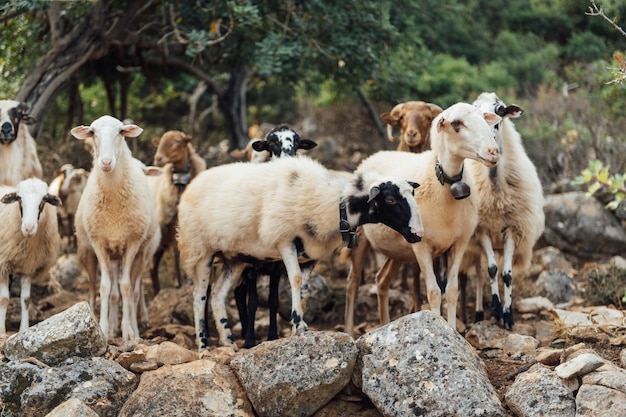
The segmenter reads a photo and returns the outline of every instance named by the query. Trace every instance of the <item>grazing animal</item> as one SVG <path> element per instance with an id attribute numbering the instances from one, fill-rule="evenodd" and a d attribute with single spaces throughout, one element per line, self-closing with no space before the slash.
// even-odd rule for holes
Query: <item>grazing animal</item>
<path id="1" fill-rule="evenodd" d="M 205 312 L 207 293 L 211 277 L 211 266 L 215 257 L 220 256 L 224 262 L 222 273 L 211 287 L 211 306 L 218 331 L 220 344 L 231 346 L 236 349 L 226 315 L 225 302 L 229 290 L 240 276 L 247 264 L 263 261 L 282 260 L 286 268 L 291 288 L 292 308 L 292 328 L 295 333 L 301 333 L 309 329 L 303 318 L 300 292 L 302 285 L 301 263 L 317 260 L 331 253 L 343 241 L 352 242 L 355 228 L 364 223 L 381 222 L 398 231 L 409 243 L 421 240 L 422 229 L 418 209 L 412 194 L 417 184 L 398 179 L 366 173 L 357 174 L 352 181 L 332 174 L 319 163 L 303 156 L 283 158 L 263 164 L 234 163 L 211 168 L 199 174 L 182 195 L 179 211 L 178 240 L 183 267 L 194 282 L 194 313 L 198 350 L 207 349 L 208 339 Z"/>
<path id="2" fill-rule="evenodd" d="M 48 192 L 48 185 L 40 179 L 32 178 L 20 181 L 16 187 L 0 186 L 0 216 L 3 220 L 0 224 L 0 277 L 0 336 L 6 335 L 6 315 L 9 302 L 9 283 L 11 278 L 21 278 L 21 319 L 19 331 L 25 331 L 29 326 L 29 309 L 31 302 L 30 292 L 32 280 L 37 280 L 43 278 L 57 259 L 60 244 L 55 207 L 61 204 L 60 198 Z"/>
<path id="3" fill-rule="evenodd" d="M 431 128 L 431 150 L 419 154 L 395 151 L 381 151 L 364 160 L 354 173 L 372 172 L 404 178 L 422 184 L 415 194 L 415 198 L 420 207 L 424 229 L 423 241 L 411 245 L 391 230 L 374 224 L 367 224 L 362 227 L 367 243 L 352 249 L 349 256 L 351 263 L 346 294 L 346 306 L 345 331 L 352 336 L 354 329 L 354 304 L 361 279 L 364 260 L 370 245 L 388 258 L 376 275 L 379 315 L 382 323 L 390 322 L 388 292 L 391 279 L 398 271 L 402 263 L 417 261 L 426 281 L 427 295 L 431 310 L 440 315 L 441 301 L 441 291 L 438 285 L 433 266 L 433 259 L 447 251 L 450 264 L 446 294 L 447 316 L 448 323 L 456 329 L 456 306 L 458 294 L 458 273 L 465 250 L 478 222 L 478 199 L 472 192 L 474 180 L 464 170 L 465 159 L 475 159 L 489 167 L 495 166 L 499 159 L 499 150 L 489 126 L 498 122 L 501 118 L 493 113 L 483 112 L 471 104 L 457 103 L 445 110 L 436 117 Z"/>
<path id="4" fill-rule="evenodd" d="M 62 239 L 67 238 L 68 245 L 66 246 L 71 250 L 76 251 L 76 242 L 74 222 L 76 210 L 82 194 L 82 192 L 86 185 L 89 172 L 81 168 L 76 168 L 71 164 L 65 164 L 55 172 L 55 178 L 50 182 L 49 193 L 56 195 L 61 199 L 62 205 L 57 207 L 57 214 L 59 233 Z"/>
<path id="5" fill-rule="evenodd" d="M 109 302 L 113 307 L 110 312 L 115 312 L 119 301 L 116 297 L 119 283 L 122 301 L 122 336 L 125 341 L 139 337 L 137 318 L 137 303 L 140 299 L 141 286 L 138 282 L 155 249 L 155 234 L 160 234 L 155 208 L 141 162 L 133 158 L 125 138 L 137 136 L 144 130 L 135 124 L 125 125 L 116 118 L 106 115 L 97 119 L 89 126 L 77 126 L 70 131 L 75 138 L 83 140 L 91 138 L 93 142 L 93 167 L 77 209 L 75 221 L 77 240 L 77 252 L 79 265 L 86 269 L 90 280 L 90 304 L 94 309 L 95 299 L 96 272 L 100 268 L 100 314 L 99 323 L 105 336 L 109 337 L 109 331 L 115 332 L 118 320 L 116 316 L 109 316 Z"/>
<path id="6" fill-rule="evenodd" d="M 21 180 L 33 177 L 42 178 L 43 172 L 37 153 L 35 141 L 28 130 L 27 126 L 36 123 L 36 119 L 28 114 L 28 106 L 24 103 L 12 100 L 0 100 L 0 185 L 16 186 Z"/>
<path id="7" fill-rule="evenodd" d="M 510 119 L 519 117 L 524 111 L 518 106 L 513 104 L 508 106 L 493 93 L 481 93 L 473 104 L 483 111 L 494 112 L 502 117 L 502 121 L 492 126 L 497 143 L 501 151 L 501 157 L 497 166 L 490 168 L 472 161 L 467 166 L 467 172 L 475 178 L 473 191 L 477 195 L 479 203 L 478 210 L 479 222 L 467 251 L 464 270 L 473 265 L 477 273 L 476 321 L 484 320 L 483 299 L 484 274 L 481 263 L 482 253 L 486 256 L 492 295 L 492 318 L 502 322 L 505 327 L 512 328 L 514 323 L 512 307 L 512 290 L 513 270 L 520 272 L 528 269 L 531 260 L 533 247 L 543 232 L 545 221 L 543 192 L 536 168 L 526 153 L 520 135 Z M 504 283 L 504 305 L 500 301 L 498 278 L 500 272 Z M 498 267 L 495 251 L 502 253 L 502 268 Z"/>
<path id="8" fill-rule="evenodd" d="M 432 123 L 435 117 L 443 111 L 438 105 L 421 101 L 410 101 L 398 104 L 389 112 L 381 113 L 380 118 L 387 123 L 387 131 L 389 141 L 393 142 L 397 139 L 392 135 L 393 128 L 401 128 L 400 140 L 397 149 L 399 151 L 419 153 L 430 149 L 430 131 Z"/>
<path id="9" fill-rule="evenodd" d="M 153 138 L 152 142 L 157 148 L 154 158 L 154 165 L 163 168 L 164 175 L 148 177 L 149 184 L 156 207 L 157 216 L 161 233 L 161 241 L 153 257 L 150 272 L 154 295 L 160 291 L 159 270 L 159 265 L 163 255 L 168 248 L 172 247 L 174 254 L 174 264 L 176 283 L 176 287 L 182 287 L 182 280 L 179 263 L 179 254 L 175 237 L 175 229 L 177 222 L 177 213 L 180 196 L 190 182 L 200 172 L 206 169 L 206 162 L 196 151 L 191 143 L 192 137 L 184 132 L 172 130 L 166 132 L 160 137 Z"/>

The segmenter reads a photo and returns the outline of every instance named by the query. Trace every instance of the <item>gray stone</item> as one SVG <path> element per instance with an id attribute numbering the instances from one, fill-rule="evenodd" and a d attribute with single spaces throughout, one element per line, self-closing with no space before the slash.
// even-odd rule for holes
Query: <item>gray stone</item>
<path id="1" fill-rule="evenodd" d="M 536 285 L 539 289 L 539 294 L 544 297 L 548 298 L 551 302 L 557 304 L 570 302 L 578 296 L 579 292 L 576 283 L 571 275 L 565 272 L 558 270 L 548 270 L 541 273 L 536 281 Z"/>
<path id="2" fill-rule="evenodd" d="M 137 385 L 137 377 L 131 372 L 127 371 L 117 363 L 100 357 L 86 359 L 79 359 L 57 367 L 42 367 L 26 362 L 10 362 L 0 367 L 0 406 L 7 411 L 19 411 L 20 415 L 32 417 L 42 417 L 69 398 L 76 398 L 86 404 L 101 417 L 115 417 L 127 398 Z"/>
<path id="3" fill-rule="evenodd" d="M 626 394 L 604 386 L 583 384 L 579 390 L 576 399 L 576 417 L 607 417 L 611 416 L 620 417 L 626 415 Z"/>
<path id="4" fill-rule="evenodd" d="M 202 359 L 178 365 L 165 365 L 157 370 L 143 373 L 138 387 L 128 399 L 120 411 L 119 417 L 138 416 L 205 417 L 203 416 L 219 417 L 223 416 L 254 417 L 254 413 L 251 405 L 233 373 L 228 366 L 209 359 Z"/>
<path id="5" fill-rule="evenodd" d="M 263 417 L 276 416 L 304 417 L 310 416 L 327 403 L 349 383 L 357 355 L 356 345 L 348 334 L 336 332 L 324 332 L 308 331 L 301 335 L 263 343 L 249 350 L 239 352 L 230 364 L 258 414 Z"/>
<path id="6" fill-rule="evenodd" d="M 604 360 L 596 355 L 591 353 L 585 353 L 557 366 L 555 369 L 556 374 L 561 378 L 566 379 L 582 376 L 598 368 L 604 364 Z"/>
<path id="7" fill-rule="evenodd" d="M 576 412 L 576 402 L 570 390 L 554 372 L 540 364 L 535 364 L 528 371 L 517 376 L 514 382 L 505 395 L 505 400 L 514 415 L 526 417 L 573 417 Z"/>
<path id="8" fill-rule="evenodd" d="M 600 201 L 594 198 L 587 198 L 584 192 L 568 192 L 559 194 L 546 195 L 544 207 L 545 217 L 545 230 L 542 238 L 550 245 L 558 247 L 562 251 L 571 253 L 581 257 L 596 259 L 600 257 L 622 254 L 626 252 L 626 232 L 616 217 L 609 212 Z"/>
<path id="9" fill-rule="evenodd" d="M 504 340 L 509 336 L 510 332 L 500 327 L 496 324 L 490 321 L 479 321 L 481 322 L 474 323 L 466 334 L 465 338 L 471 345 L 480 350 L 487 349 L 502 349 L 504 344 Z"/>
<path id="10" fill-rule="evenodd" d="M 105 352 L 107 344 L 104 336 L 87 302 L 82 301 L 66 310 L 30 327 L 25 331 L 13 335 L 6 340 L 4 348 L 5 355 L 11 360 L 18 360 L 30 357 L 36 358 L 49 365 L 61 364 L 66 359 L 73 356 L 82 357 L 102 356 Z"/>
<path id="11" fill-rule="evenodd" d="M 482 363 L 475 351 L 460 334 L 450 327 L 445 320 L 429 311 L 422 311 L 401 318 L 362 336 L 356 342 L 359 349 L 359 360 L 352 379 L 371 400 L 380 412 L 385 416 L 427 415 L 432 416 L 505 416 L 504 411 L 496 393 L 488 378 Z M 471 386 L 471 395 L 467 395 Z"/>

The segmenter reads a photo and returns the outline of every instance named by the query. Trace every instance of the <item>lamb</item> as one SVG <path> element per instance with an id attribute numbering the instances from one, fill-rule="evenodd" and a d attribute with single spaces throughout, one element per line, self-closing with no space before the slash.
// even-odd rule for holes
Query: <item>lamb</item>
<path id="1" fill-rule="evenodd" d="M 395 178 L 366 173 L 357 174 L 352 181 L 333 175 L 319 163 L 303 156 L 291 158 L 283 158 L 263 164 L 233 163 L 209 169 L 198 175 L 182 195 L 179 210 L 178 240 L 183 268 L 194 281 L 194 313 L 197 345 L 200 351 L 207 349 L 208 337 L 205 314 L 206 298 L 211 276 L 211 265 L 217 255 L 224 260 L 223 272 L 212 286 L 210 297 L 211 306 L 218 331 L 220 344 L 236 349 L 226 315 L 225 300 L 228 292 L 247 264 L 263 261 L 282 260 L 285 265 L 291 286 L 292 308 L 292 328 L 295 333 L 302 333 L 309 328 L 304 321 L 300 295 L 302 283 L 302 272 L 299 263 L 314 261 L 330 253 L 344 241 L 353 243 L 354 229 L 359 224 L 381 222 L 397 231 L 410 243 L 421 240 L 422 228 L 418 209 L 412 194 L 417 184 Z M 259 179 L 263 180 L 263 187 L 259 187 Z"/>
<path id="2" fill-rule="evenodd" d="M 0 336 L 6 336 L 6 316 L 9 299 L 9 282 L 11 277 L 21 277 L 21 320 L 19 329 L 20 333 L 29 327 L 29 314 L 31 281 L 41 279 L 57 259 L 60 242 L 57 226 L 55 207 L 61 204 L 60 198 L 48 192 L 48 185 L 40 179 L 32 178 L 20 181 L 16 187 L 0 186 L 1 201 L 0 216 L 4 221 L 0 224 L 0 282 Z"/>
<path id="3" fill-rule="evenodd" d="M 446 290 L 447 322 L 456 329 L 456 306 L 458 294 L 458 273 L 465 250 L 478 222 L 478 197 L 472 192 L 474 180 L 471 176 L 464 173 L 464 159 L 475 159 L 489 167 L 495 166 L 499 159 L 499 149 L 489 126 L 498 122 L 501 118 L 493 113 L 481 111 L 471 104 L 457 103 L 446 109 L 435 118 L 431 130 L 431 150 L 417 154 L 397 151 L 381 151 L 369 157 L 360 164 L 355 173 L 372 172 L 400 177 L 420 183 L 421 187 L 415 192 L 415 199 L 419 203 L 424 229 L 423 242 L 410 245 L 387 228 L 368 224 L 362 227 L 367 243 L 351 250 L 350 257 L 351 265 L 347 283 L 345 327 L 346 333 L 353 335 L 354 327 L 354 303 L 360 282 L 365 257 L 370 245 L 388 258 L 376 275 L 379 315 L 383 324 L 389 322 L 388 292 L 391 278 L 397 273 L 402 263 L 417 261 L 426 281 L 427 295 L 431 310 L 440 315 L 441 293 L 433 268 L 433 258 L 448 251 L 449 269 L 448 282 Z"/>
<path id="4" fill-rule="evenodd" d="M 391 134 L 394 127 L 401 127 L 400 141 L 396 150 L 416 153 L 420 153 L 430 149 L 430 131 L 432 122 L 436 116 L 442 112 L 442 108 L 434 104 L 421 101 L 408 101 L 394 106 L 391 112 L 381 113 L 380 118 L 387 123 L 387 131 L 389 141 L 393 142 L 397 139 Z"/>
<path id="5" fill-rule="evenodd" d="M 483 111 L 494 112 L 502 117 L 503 121 L 493 126 L 498 145 L 501 150 L 501 158 L 496 168 L 488 168 L 472 161 L 468 166 L 468 174 L 476 178 L 474 189 L 479 201 L 479 223 L 467 251 L 465 263 L 476 267 L 477 281 L 476 306 L 476 321 L 484 320 L 483 301 L 483 291 L 484 275 L 481 264 L 482 253 L 486 255 L 492 294 L 492 318 L 502 322 L 506 328 L 512 328 L 514 323 L 511 298 L 513 270 L 520 272 L 528 269 L 531 260 L 533 247 L 543 232 L 545 220 L 542 187 L 535 167 L 525 152 L 520 135 L 510 119 L 520 117 L 523 111 L 518 105 L 506 105 L 493 93 L 481 93 L 473 104 Z M 504 284 L 504 306 L 500 301 L 499 294 L 498 273 L 499 269 L 494 250 L 501 251 L 503 256 L 501 273 Z"/>
<path id="6" fill-rule="evenodd" d="M 152 138 L 152 142 L 157 148 L 154 158 L 154 164 L 164 169 L 164 175 L 148 178 L 150 188 L 155 203 L 158 221 L 161 232 L 161 241 L 153 257 L 150 272 L 154 295 L 160 291 L 159 266 L 162 256 L 168 248 L 172 247 L 174 252 L 176 287 L 180 287 L 183 283 L 180 271 L 178 250 L 175 239 L 175 228 L 177 220 L 177 209 L 181 194 L 192 179 L 200 172 L 206 169 L 206 162 L 196 151 L 191 143 L 192 137 L 180 131 L 173 130 L 165 132 L 161 137 Z"/>
<path id="7" fill-rule="evenodd" d="M 71 130 L 72 136 L 81 140 L 93 138 L 93 167 L 77 209 L 75 221 L 78 248 L 77 252 L 79 264 L 87 270 L 92 287 L 90 302 L 93 309 L 95 305 L 95 288 L 97 267 L 100 267 L 100 300 L 101 306 L 99 323 L 105 336 L 109 335 L 110 320 L 116 326 L 116 317 L 109 317 L 109 302 L 116 306 L 115 292 L 119 283 L 122 300 L 122 337 L 126 342 L 139 336 L 136 309 L 140 287 L 139 279 L 147 262 L 154 253 L 149 253 L 154 247 L 155 235 L 160 233 L 155 209 L 146 178 L 139 163 L 133 158 L 124 137 L 137 137 L 144 130 L 135 124 L 125 125 L 116 118 L 106 115 L 97 119 L 89 126 L 77 126 Z"/>
<path id="8" fill-rule="evenodd" d="M 28 114 L 28 106 L 24 103 L 12 100 L 0 100 L 0 185 L 16 186 L 21 180 L 33 177 L 42 178 L 43 172 L 37 153 L 35 141 L 28 130 L 27 126 L 36 123 L 36 119 Z"/>
<path id="9" fill-rule="evenodd" d="M 50 182 L 49 193 L 56 195 L 61 199 L 62 205 L 57 207 L 57 215 L 59 232 L 62 238 L 67 238 L 68 242 L 68 249 L 76 251 L 76 241 L 74 225 L 74 219 L 77 207 L 81 197 L 82 192 L 86 185 L 89 172 L 82 168 L 76 168 L 71 164 L 64 164 L 55 173 L 55 178 Z"/>

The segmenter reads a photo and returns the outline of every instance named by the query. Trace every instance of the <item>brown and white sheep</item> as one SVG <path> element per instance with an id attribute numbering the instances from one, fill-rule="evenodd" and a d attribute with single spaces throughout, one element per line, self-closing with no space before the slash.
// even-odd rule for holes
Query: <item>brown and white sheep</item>
<path id="1" fill-rule="evenodd" d="M 154 205 L 143 170 L 132 156 L 125 138 L 137 136 L 144 130 L 135 124 L 125 125 L 113 116 L 101 116 L 89 126 L 77 126 L 70 131 L 78 139 L 93 138 L 93 166 L 77 210 L 75 221 L 78 247 L 77 251 L 79 264 L 87 270 L 91 284 L 90 302 L 93 308 L 95 304 L 95 287 L 98 266 L 100 270 L 100 325 L 104 334 L 108 337 L 111 324 L 117 323 L 116 317 L 109 317 L 109 302 L 117 306 L 117 300 L 109 298 L 119 283 L 122 301 L 122 338 L 128 340 L 139 337 L 136 308 L 139 298 L 137 281 L 141 276 L 147 259 L 151 259 L 155 232 L 160 233 Z"/>
<path id="2" fill-rule="evenodd" d="M 387 131 L 389 141 L 393 142 L 397 140 L 392 134 L 393 128 L 401 128 L 401 132 L 397 149 L 399 151 L 419 153 L 430 149 L 430 131 L 433 119 L 442 112 L 442 108 L 435 104 L 422 101 L 410 101 L 398 104 L 389 112 L 381 113 L 380 118 L 387 123 Z"/>
<path id="3" fill-rule="evenodd" d="M 492 318 L 503 322 L 505 327 L 512 328 L 514 324 L 511 295 L 512 291 L 513 269 L 519 274 L 527 270 L 530 264 L 533 247 L 543 232 L 545 220 L 543 208 L 544 203 L 542 188 L 536 168 L 524 150 L 521 137 L 510 119 L 519 117 L 524 111 L 515 104 L 507 106 L 493 93 L 481 93 L 473 104 L 483 111 L 494 112 L 502 117 L 502 121 L 493 126 L 497 143 L 501 150 L 501 159 L 496 167 L 490 168 L 472 161 L 467 166 L 467 172 L 475 178 L 474 192 L 479 200 L 479 222 L 468 249 L 464 263 L 475 267 L 477 276 L 476 321 L 484 320 L 483 299 L 484 274 L 481 263 L 483 253 L 487 259 L 487 268 L 491 284 L 492 300 Z M 500 271 L 504 285 L 504 305 L 500 302 L 498 277 Z M 499 271 L 495 250 L 502 254 L 502 267 Z"/>
<path id="4" fill-rule="evenodd" d="M 0 100 L 0 185 L 16 186 L 21 180 L 33 177 L 42 178 L 43 174 L 42 167 L 37 154 L 36 144 L 28 129 L 27 125 L 36 123 L 35 119 L 28 114 L 28 106 L 24 103 L 13 100 Z"/>
<path id="5" fill-rule="evenodd" d="M 50 182 L 49 193 L 56 195 L 61 199 L 62 205 L 57 207 L 57 213 L 59 233 L 62 239 L 67 237 L 67 247 L 71 250 L 76 250 L 76 242 L 74 222 L 75 215 L 83 190 L 86 185 L 89 172 L 82 168 L 76 168 L 71 164 L 65 164 L 55 171 L 55 178 Z"/>
<path id="6" fill-rule="evenodd" d="M 333 175 L 319 163 L 303 156 L 279 159 L 263 164 L 235 163 L 211 168 L 199 174 L 182 195 L 179 210 L 178 240 L 183 268 L 194 281 L 194 313 L 198 350 L 207 349 L 208 339 L 205 313 L 206 302 L 214 258 L 219 255 L 224 261 L 223 271 L 211 288 L 211 307 L 218 330 L 220 344 L 235 347 L 226 314 L 225 301 L 229 291 L 247 265 L 258 261 L 283 260 L 291 286 L 292 308 L 292 325 L 295 333 L 305 332 L 309 326 L 304 322 L 300 294 L 302 283 L 301 262 L 317 260 L 329 254 L 344 241 L 351 241 L 356 226 L 370 222 L 381 222 L 398 231 L 409 242 L 419 241 L 422 230 L 418 209 L 412 194 L 417 184 L 376 174 L 363 173 L 355 176 L 351 182 Z M 263 180 L 263 187 L 259 187 L 259 179 Z"/>
<path id="7" fill-rule="evenodd" d="M 30 292 L 32 280 L 42 279 L 58 257 L 60 238 L 58 233 L 55 207 L 61 204 L 60 198 L 48 192 L 48 185 L 40 179 L 31 178 L 19 182 L 16 187 L 0 186 L 0 216 L 3 220 L 0 224 L 0 277 L 0 336 L 6 335 L 6 316 L 9 299 L 9 287 L 10 277 L 21 279 L 21 319 L 19 331 L 25 331 L 29 326 L 29 309 L 31 302 Z"/>
<path id="8" fill-rule="evenodd" d="M 389 322 L 388 292 L 391 278 L 397 273 L 402 263 L 417 261 L 426 281 L 427 295 L 431 310 L 440 315 L 441 301 L 441 291 L 438 285 L 433 266 L 433 258 L 448 251 L 449 267 L 448 284 L 446 290 L 447 320 L 456 329 L 456 306 L 458 295 L 458 274 L 464 252 L 478 222 L 478 198 L 471 193 L 473 186 L 473 178 L 463 172 L 465 159 L 475 159 L 490 167 L 495 166 L 499 159 L 499 150 L 489 126 L 498 122 L 501 118 L 493 113 L 483 112 L 471 104 L 458 103 L 445 110 L 436 117 L 431 128 L 431 150 L 416 154 L 396 151 L 381 151 L 364 160 L 354 173 L 372 172 L 404 178 L 422 184 L 415 192 L 415 198 L 420 208 L 424 230 L 422 242 L 411 245 L 387 228 L 368 224 L 361 226 L 368 243 L 352 249 L 350 256 L 351 263 L 346 294 L 346 308 L 345 331 L 352 335 L 354 328 L 354 303 L 361 280 L 364 259 L 369 248 L 368 244 L 388 258 L 376 275 L 379 315 L 383 323 Z"/>
<path id="9" fill-rule="evenodd" d="M 161 241 L 153 257 L 150 272 L 154 294 L 160 292 L 159 267 L 161 259 L 166 250 L 171 247 L 174 253 L 176 286 L 180 287 L 182 283 L 179 262 L 179 255 L 175 237 L 175 229 L 177 221 L 177 212 L 181 194 L 192 179 L 200 172 L 206 169 L 206 161 L 198 155 L 191 143 L 192 137 L 180 131 L 173 130 L 165 132 L 161 137 L 152 138 L 152 142 L 157 148 L 154 158 L 154 165 L 163 168 L 163 175 L 148 177 L 150 189 L 156 206 L 157 217 L 161 233 Z"/>

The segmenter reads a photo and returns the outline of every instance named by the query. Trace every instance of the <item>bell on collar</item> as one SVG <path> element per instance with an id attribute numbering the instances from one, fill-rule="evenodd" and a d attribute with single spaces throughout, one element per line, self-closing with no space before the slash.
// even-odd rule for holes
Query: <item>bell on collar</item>
<path id="1" fill-rule="evenodd" d="M 188 185 L 191 179 L 191 173 L 189 172 L 185 172 L 179 173 L 176 172 L 172 173 L 172 183 L 175 185 L 180 186 L 184 186 Z"/>
<path id="2" fill-rule="evenodd" d="M 456 181 L 458 182 L 454 182 L 451 186 L 451 193 L 455 199 L 460 200 L 466 198 L 470 196 L 471 192 L 470 188 L 468 184 L 462 181 Z"/>

